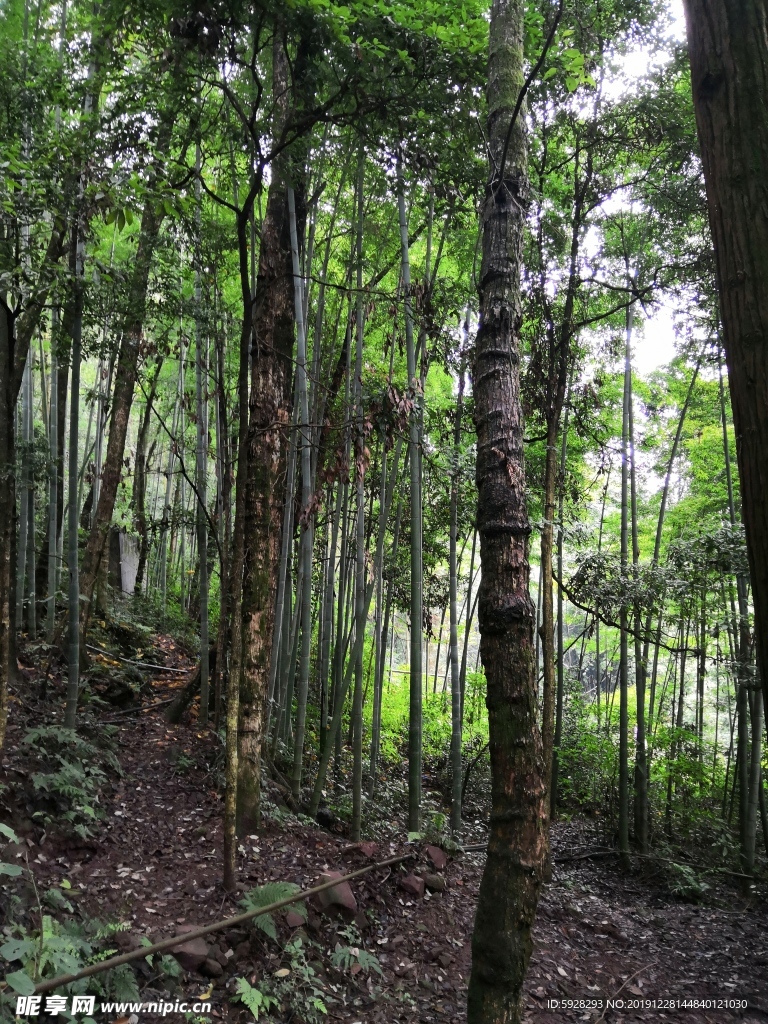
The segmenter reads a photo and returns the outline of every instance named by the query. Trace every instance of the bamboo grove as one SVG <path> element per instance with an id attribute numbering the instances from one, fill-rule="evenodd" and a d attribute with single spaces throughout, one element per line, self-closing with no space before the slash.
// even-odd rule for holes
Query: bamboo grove
<path id="1" fill-rule="evenodd" d="M 132 603 L 159 628 L 191 635 L 199 660 L 199 726 L 220 732 L 226 747 L 224 883 L 234 886 L 237 835 L 259 825 L 261 771 L 277 773 L 295 807 L 315 816 L 329 803 L 347 818 L 353 840 L 364 834 L 394 763 L 407 764 L 399 814 L 412 834 L 440 809 L 423 789 L 427 767 L 447 773 L 450 831 L 460 838 L 466 777 L 493 744 L 494 716 L 525 700 L 528 658 L 535 687 L 519 743 L 530 741 L 529 836 L 545 878 L 547 816 L 579 810 L 604 816 L 623 856 L 715 833 L 737 872 L 751 877 L 768 830 L 762 774 L 764 709 L 756 664 L 752 593 L 712 247 L 684 40 L 663 5 L 644 0 L 519 6 L 401 2 L 275 4 L 13 0 L 1 9 L 0 358 L 2 362 L 0 740 L 23 682 L 16 659 L 25 644 L 45 642 L 61 658 L 63 723 L 74 729 L 88 681 L 90 630 Z M 508 369 L 524 419 L 509 419 L 510 450 L 493 441 L 491 390 Z M 503 230 L 519 248 L 520 278 L 493 290 L 510 268 L 483 240 Z M 520 594 L 492 577 L 491 551 L 510 535 Z M 495 997 L 478 976 L 469 992 L 479 1021 Z M 502 359 L 491 332 L 498 320 L 519 339 Z M 521 500 L 501 508 L 501 479 Z M 498 640 L 513 619 L 518 641 Z"/>

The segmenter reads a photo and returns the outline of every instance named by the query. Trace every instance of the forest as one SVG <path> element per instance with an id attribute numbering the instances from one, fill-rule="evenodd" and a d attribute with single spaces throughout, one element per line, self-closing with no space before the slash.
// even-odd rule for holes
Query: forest
<path id="1" fill-rule="evenodd" d="M 534 1024 L 574 1021 L 762 1022 L 768 1017 L 768 839 L 766 718 L 768 683 L 768 116 L 766 0 L 129 0 L 1 0 L 0 26 L 0 1020 L 279 1022 Z"/>

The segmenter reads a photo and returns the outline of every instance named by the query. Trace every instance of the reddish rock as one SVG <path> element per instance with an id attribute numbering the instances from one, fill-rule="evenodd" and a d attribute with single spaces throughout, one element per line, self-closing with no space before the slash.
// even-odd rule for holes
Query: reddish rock
<path id="1" fill-rule="evenodd" d="M 425 892 L 425 880 L 412 873 L 399 880 L 399 886 L 406 892 L 418 898 L 423 897 Z"/>
<path id="2" fill-rule="evenodd" d="M 321 909 L 329 912 L 334 911 L 342 914 L 352 920 L 356 915 L 358 908 L 356 900 L 348 882 L 342 882 L 318 893 L 316 898 Z M 342 873 L 337 871 L 327 871 L 320 876 L 320 883 L 324 883 L 335 879 L 339 879 L 343 877 Z"/>
<path id="3" fill-rule="evenodd" d="M 188 941 L 174 950 L 172 954 L 185 971 L 197 971 L 208 958 L 208 945 L 203 938 L 197 938 Z M 184 925 L 179 927 L 177 935 L 195 931 L 200 926 L 194 925 Z"/>
<path id="4" fill-rule="evenodd" d="M 434 868 L 439 871 L 443 871 L 447 866 L 447 857 L 444 851 L 438 847 L 428 845 L 426 848 L 426 853 Z"/>
<path id="5" fill-rule="evenodd" d="M 286 915 L 286 922 L 290 928 L 297 928 L 302 926 L 306 923 L 304 917 L 295 911 L 288 911 Z"/>

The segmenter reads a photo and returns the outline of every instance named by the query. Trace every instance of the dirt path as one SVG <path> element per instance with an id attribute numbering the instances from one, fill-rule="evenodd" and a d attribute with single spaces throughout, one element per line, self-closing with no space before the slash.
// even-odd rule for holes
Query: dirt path
<path id="1" fill-rule="evenodd" d="M 535 951 L 526 986 L 526 1023 L 537 1024 L 577 1021 L 660 1021 L 714 1024 L 737 1019 L 754 1024 L 768 1020 L 768 905 L 763 892 L 745 901 L 728 884 L 713 884 L 702 907 L 673 900 L 652 876 L 621 875 L 612 856 L 558 862 L 541 901 L 535 933 Z M 28 858 L 41 888 L 66 878 L 74 887 L 67 893 L 79 916 L 126 922 L 130 929 L 114 938 L 120 949 L 132 948 L 143 935 L 153 940 L 239 912 L 241 893 L 227 894 L 221 890 L 221 743 L 210 733 L 201 733 L 188 713 L 179 726 L 167 726 L 160 710 L 112 717 L 118 724 L 118 754 L 124 774 L 105 795 L 105 818 L 93 841 L 40 842 L 39 831 L 27 833 Z M 480 852 L 451 860 L 442 873 L 446 888 L 419 898 L 401 887 L 406 869 L 388 869 L 353 883 L 357 911 L 336 919 L 311 908 L 307 923 L 281 915 L 276 923 L 280 943 L 301 937 L 312 976 L 296 983 L 322 991 L 329 1020 L 352 1024 L 436 1022 L 463 1024 L 475 902 L 484 858 Z M 241 842 L 241 891 L 275 880 L 310 887 L 326 869 L 344 872 L 409 848 L 399 839 L 386 837 L 370 847 L 352 847 L 346 838 L 272 807 L 262 832 Z M 203 956 L 186 960 L 188 971 L 173 983 L 142 962 L 137 970 L 145 1002 L 175 986 L 175 998 L 194 998 L 211 989 L 212 1020 L 242 1021 L 253 1017 L 231 1001 L 235 978 L 247 978 L 252 986 L 287 969 L 297 973 L 278 944 L 258 932 L 235 930 L 207 943 Z M 355 945 L 348 930 L 352 916 L 365 948 L 378 958 L 382 974 L 332 962 L 335 947 Z M 599 844 L 583 823 L 554 828 L 554 856 L 566 858 Z M 143 699 L 143 707 L 167 699 L 183 682 L 157 675 Z M 33 697 L 25 697 L 26 708 L 16 703 L 8 751 L 13 751 L 26 715 L 32 723 L 38 711 Z M 14 753 L 8 753 L 2 766 L 5 779 L 14 779 Z M 417 869 L 436 873 L 421 849 Z M 287 1011 L 279 1020 L 300 1021 L 299 1011 Z M 746 1000 L 748 1009 L 726 1004 Z"/>

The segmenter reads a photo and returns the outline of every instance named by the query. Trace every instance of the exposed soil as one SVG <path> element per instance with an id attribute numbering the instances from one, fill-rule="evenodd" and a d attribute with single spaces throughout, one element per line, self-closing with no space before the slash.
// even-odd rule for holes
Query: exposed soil
<path id="1" fill-rule="evenodd" d="M 700 906 L 673 899 L 652 863 L 639 862 L 633 873 L 623 874 L 588 822 L 580 821 L 553 827 L 554 874 L 542 897 L 535 933 L 535 950 L 526 986 L 526 1022 L 537 1024 L 572 1021 L 684 1021 L 688 1024 L 768 1021 L 768 903 L 764 885 L 742 898 L 736 879 L 716 878 Z M 78 917 L 127 922 L 131 928 L 113 939 L 120 950 L 173 934 L 181 926 L 203 925 L 239 912 L 243 891 L 228 895 L 221 889 L 221 744 L 211 731 L 198 731 L 193 713 L 186 713 L 178 726 L 166 725 L 161 705 L 183 686 L 185 678 L 148 671 L 139 712 L 105 711 L 102 717 L 117 725 L 117 751 L 123 774 L 102 791 L 104 818 L 87 841 L 46 836 L 15 797 L 31 769 L 19 747 L 20 737 L 62 693 L 64 684 L 53 675 L 45 704 L 38 702 L 38 670 L 30 666 L 27 681 L 13 701 L 8 741 L 0 767 L 0 818 L 17 828 L 24 841 L 22 850 L 41 890 L 66 878 L 73 886 L 66 893 Z M 277 922 L 279 942 L 301 936 L 331 1021 L 353 1022 L 463 1022 L 475 901 L 483 864 L 483 852 L 450 856 L 444 871 L 437 870 L 421 845 L 409 864 L 376 870 L 352 883 L 358 913 L 331 917 L 313 903 L 306 923 L 280 912 Z M 402 834 L 378 835 L 375 843 L 353 846 L 342 833 L 329 831 L 270 803 L 262 831 L 241 841 L 241 891 L 276 879 L 309 888 L 327 869 L 345 872 L 395 854 L 413 852 Z M 287 966 L 280 944 L 243 926 L 208 938 L 204 962 L 172 982 L 141 960 L 136 973 L 145 1002 L 171 990 L 177 999 L 192 999 L 211 989 L 213 1020 L 243 1021 L 254 1017 L 231 1000 L 235 978 L 246 978 L 254 986 Z M 383 974 L 330 962 L 335 946 L 350 944 L 343 932 L 353 917 L 366 949 L 378 958 Z M 146 661 L 188 668 L 192 664 L 167 638 L 156 638 Z M 401 887 L 404 876 L 413 872 L 443 876 L 445 885 L 431 877 L 432 893 L 420 898 Z M 286 1008 L 273 1019 L 300 1021 Z M 748 1008 L 727 1008 L 726 1000 L 747 1001 Z M 605 999 L 624 1000 L 624 1006 L 605 1009 Z M 278 789 L 267 783 L 267 792 L 279 802 Z"/>

